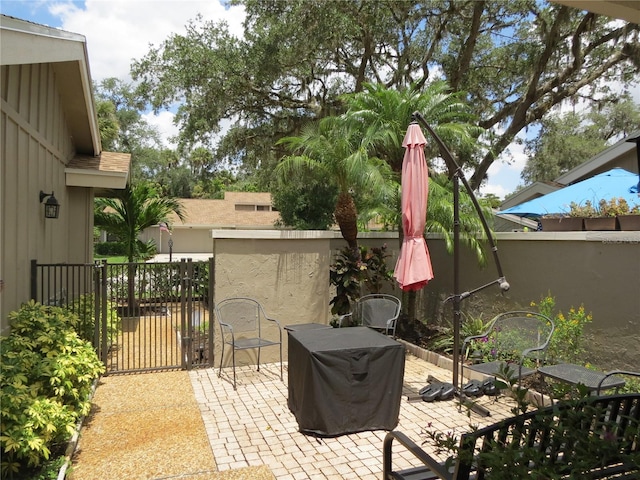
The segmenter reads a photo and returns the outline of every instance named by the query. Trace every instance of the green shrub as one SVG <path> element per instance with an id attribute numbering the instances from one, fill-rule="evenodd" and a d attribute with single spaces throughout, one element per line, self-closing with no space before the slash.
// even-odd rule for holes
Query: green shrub
<path id="1" fill-rule="evenodd" d="M 76 326 L 76 331 L 82 339 L 93 342 L 95 329 L 95 294 L 87 294 L 81 296 L 71 304 L 65 307 L 78 317 L 78 323 Z M 121 329 L 121 319 L 118 314 L 115 302 L 107 301 L 107 337 L 109 340 L 116 338 Z"/>
<path id="2" fill-rule="evenodd" d="M 36 478 L 38 469 L 49 460 L 54 449 L 63 447 L 74 431 L 75 425 L 81 416 L 89 413 L 92 382 L 105 371 L 90 343 L 81 339 L 75 330 L 79 323 L 78 317 L 59 307 L 43 306 L 32 301 L 24 305 L 19 311 L 10 313 L 11 331 L 9 337 L 1 337 L 0 380 L 2 396 L 0 447 L 2 451 L 1 473 L 3 478 Z"/>
<path id="3" fill-rule="evenodd" d="M 103 256 L 126 256 L 126 247 L 124 243 L 120 242 L 103 242 L 101 243 L 96 243 L 94 247 L 95 254 Z"/>
<path id="4" fill-rule="evenodd" d="M 582 344 L 582 338 L 585 325 L 592 321 L 592 317 L 590 313 L 586 313 L 583 304 L 578 308 L 571 307 L 566 315 L 561 311 L 555 312 L 555 298 L 548 294 L 539 301 L 539 303 L 532 302 L 531 306 L 538 308 L 539 312 L 554 320 L 555 328 L 547 352 L 547 357 L 550 362 L 557 363 L 575 363 L 584 364 L 584 356 L 585 350 Z"/>
<path id="5" fill-rule="evenodd" d="M 366 288 L 369 293 L 380 293 L 384 284 L 393 285 L 393 272 L 387 269 L 386 258 L 390 256 L 386 253 L 386 244 L 381 247 L 374 247 L 370 250 L 361 246 L 357 251 L 348 247 L 343 248 L 336 257 L 336 261 L 330 268 L 330 284 L 336 287 L 336 295 L 330 302 L 332 315 L 343 315 L 351 312 L 351 303 L 362 295 L 362 286 Z"/>

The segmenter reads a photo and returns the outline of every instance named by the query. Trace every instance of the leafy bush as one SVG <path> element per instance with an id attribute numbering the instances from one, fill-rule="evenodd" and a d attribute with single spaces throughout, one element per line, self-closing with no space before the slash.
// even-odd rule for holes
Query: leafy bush
<path id="1" fill-rule="evenodd" d="M 386 252 L 387 246 L 385 245 L 379 248 L 373 248 L 369 251 L 366 247 L 359 246 L 359 250 L 354 250 L 349 247 L 343 248 L 337 256 L 336 261 L 330 268 L 330 284 L 336 286 L 336 296 L 330 301 L 332 315 L 343 315 L 350 312 L 352 302 L 362 295 L 362 285 L 371 293 L 380 293 L 384 283 L 392 284 L 392 271 L 388 270 L 385 259 L 389 256 Z"/>
<path id="2" fill-rule="evenodd" d="M 75 329 L 82 339 L 93 342 L 95 325 L 95 295 L 89 294 L 80 296 L 76 301 L 65 307 L 78 317 L 78 323 Z M 117 312 L 116 306 L 115 302 L 107 301 L 107 338 L 112 339 L 116 338 L 121 328 L 121 320 Z"/>
<path id="3" fill-rule="evenodd" d="M 126 256 L 126 248 L 123 242 L 103 242 L 101 243 L 96 243 L 94 247 L 95 254 L 103 256 Z"/>
<path id="4" fill-rule="evenodd" d="M 11 332 L 9 336 L 0 338 L 2 348 L 1 357 L 0 383 L 2 390 L 2 400 L 0 447 L 2 451 L 1 473 L 3 478 L 35 478 L 38 469 L 50 459 L 52 450 L 63 446 L 73 433 L 77 421 L 90 410 L 90 394 L 93 381 L 105 371 L 90 343 L 81 339 L 75 330 L 79 323 L 78 317 L 59 307 L 43 306 L 32 301 L 10 314 Z"/>
<path id="5" fill-rule="evenodd" d="M 548 294 L 539 301 L 539 303 L 532 302 L 530 306 L 538 308 L 539 312 L 554 320 L 555 328 L 547 352 L 547 356 L 548 360 L 554 363 L 584 363 L 584 356 L 585 350 L 582 344 L 582 338 L 585 325 L 592 321 L 592 317 L 590 313 L 586 313 L 583 304 L 578 308 L 571 307 L 566 315 L 561 311 L 555 312 L 555 298 Z"/>

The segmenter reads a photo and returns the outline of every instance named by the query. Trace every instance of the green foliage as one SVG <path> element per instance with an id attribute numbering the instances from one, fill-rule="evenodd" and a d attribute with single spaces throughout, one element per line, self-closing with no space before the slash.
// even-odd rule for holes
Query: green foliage
<path id="1" fill-rule="evenodd" d="M 78 317 L 61 308 L 44 306 L 31 301 L 19 310 L 10 314 L 11 334 L 0 339 L 2 345 L 0 383 L 2 390 L 2 430 L 0 438 L 0 447 L 2 451 L 2 478 L 35 478 L 35 473 L 50 457 L 54 448 L 64 443 L 73 434 L 76 422 L 91 409 L 89 398 L 93 381 L 105 371 L 90 343 L 81 339 L 75 330 L 79 323 Z"/>
<path id="2" fill-rule="evenodd" d="M 139 235 L 147 228 L 156 225 L 160 222 L 166 222 L 170 213 L 174 212 L 180 219 L 184 219 L 181 205 L 177 199 L 169 197 L 161 197 L 157 191 L 150 183 L 140 183 L 135 185 L 128 185 L 125 189 L 112 191 L 110 197 L 101 197 L 96 199 L 95 204 L 94 219 L 95 225 L 117 237 L 125 246 L 125 252 L 130 263 L 142 258 L 147 258 L 155 253 L 153 243 L 146 244 L 138 239 Z"/>
<path id="3" fill-rule="evenodd" d="M 437 454 L 447 455 L 446 468 L 450 468 L 459 456 L 483 473 L 486 478 L 494 480 L 510 480 L 514 478 L 553 479 L 558 478 L 576 479 L 581 478 L 591 478 L 591 474 L 601 468 L 622 462 L 628 465 L 639 465 L 640 455 L 637 450 L 637 437 L 640 432 L 637 418 L 632 415 L 612 416 L 607 406 L 591 402 L 587 394 L 577 399 L 564 400 L 554 405 L 552 412 L 532 412 L 533 419 L 516 424 L 507 435 L 496 435 L 492 438 L 476 443 L 473 450 L 460 448 L 460 437 L 451 432 L 443 433 L 429 429 L 425 433 L 426 441 L 433 444 Z M 542 445 L 562 452 L 562 456 L 550 455 Z M 544 435 L 543 443 L 526 439 L 538 439 L 538 435 Z M 477 427 L 472 427 L 471 432 L 476 431 Z"/>
<path id="4" fill-rule="evenodd" d="M 563 312 L 555 310 L 555 298 L 549 293 L 537 303 L 532 302 L 531 307 L 537 307 L 539 312 L 548 317 L 553 319 L 555 324 L 555 329 L 547 351 L 547 355 L 548 361 L 555 363 L 575 363 L 584 364 L 584 348 L 582 344 L 582 338 L 585 325 L 591 322 L 592 318 L 591 314 L 586 312 L 583 305 L 577 308 L 571 307 L 565 316 Z"/>
<path id="5" fill-rule="evenodd" d="M 79 320 L 76 329 L 81 338 L 89 342 L 93 342 L 95 329 L 95 295 L 91 294 L 81 296 L 65 308 L 73 314 L 77 316 Z M 116 305 L 114 302 L 107 300 L 107 338 L 112 339 L 116 338 L 121 329 L 121 320 L 117 312 Z"/>
<path id="6" fill-rule="evenodd" d="M 614 96 L 610 86 L 614 84 L 631 88 L 638 73 L 638 25 L 611 22 L 609 18 L 546 2 L 523 1 L 503 2 L 335 2 L 302 0 L 271 2 L 256 0 L 235 0 L 230 8 L 243 8 L 246 13 L 245 31 L 236 37 L 227 25 L 214 19 L 196 18 L 181 32 L 173 33 L 132 64 L 132 75 L 141 96 L 155 111 L 180 103 L 176 120 L 181 126 L 180 145 L 215 145 L 224 119 L 236 119 L 223 136 L 213 157 L 249 169 L 261 164 L 270 169 L 282 152 L 273 146 L 276 139 L 297 134 L 308 121 L 343 112 L 342 94 L 363 91 L 366 82 L 376 82 L 397 90 L 409 86 L 420 92 L 436 77 L 444 78 L 455 92 L 464 91 L 491 144 L 477 165 L 470 184 L 476 189 L 485 179 L 487 170 L 524 128 L 539 120 L 564 101 L 586 96 L 600 105 L 619 100 L 620 94 Z"/>
<path id="7" fill-rule="evenodd" d="M 94 251 L 96 255 L 105 256 L 121 256 L 126 254 L 126 249 L 125 245 L 121 242 L 102 242 L 94 244 Z"/>
<path id="8" fill-rule="evenodd" d="M 550 116 L 541 121 L 541 131 L 537 138 L 526 141 L 526 148 L 529 158 L 521 176 L 527 185 L 536 182 L 552 181 L 568 171 L 601 152 L 606 148 L 609 142 L 634 131 L 640 123 L 640 107 L 628 96 L 623 95 L 619 100 L 605 105 L 597 105 L 587 111 L 571 112 Z"/>
<path id="9" fill-rule="evenodd" d="M 385 244 L 381 247 L 372 247 L 370 250 L 365 247 L 361 247 L 361 255 L 363 263 L 367 268 L 362 271 L 364 275 L 363 284 L 368 293 L 381 293 L 384 286 L 393 284 L 393 271 L 387 267 L 387 260 L 390 256 L 387 252 L 387 245 Z"/>
<path id="10" fill-rule="evenodd" d="M 273 204 L 280 214 L 282 225 L 301 230 L 328 230 L 335 222 L 333 214 L 337 198 L 337 187 L 328 182 L 325 176 L 315 176 L 310 172 L 306 172 L 297 177 L 291 178 L 286 182 L 278 182 L 272 192 Z"/>
<path id="11" fill-rule="evenodd" d="M 337 256 L 335 262 L 330 268 L 330 284 L 336 287 L 336 295 L 330 302 L 332 315 L 343 315 L 351 312 L 351 303 L 361 296 L 363 286 L 371 293 L 379 293 L 382 287 L 386 283 L 392 284 L 392 273 L 386 266 L 385 259 L 389 256 L 386 252 L 386 245 L 379 248 L 373 248 L 369 251 L 366 247 L 360 246 L 358 251 L 347 247 L 343 248 Z"/>

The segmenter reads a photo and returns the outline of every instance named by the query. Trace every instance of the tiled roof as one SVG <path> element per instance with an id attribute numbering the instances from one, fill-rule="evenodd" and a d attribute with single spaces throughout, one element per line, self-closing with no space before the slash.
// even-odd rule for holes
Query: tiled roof
<path id="1" fill-rule="evenodd" d="M 207 199 L 179 199 L 184 213 L 184 221 L 180 220 L 175 214 L 170 214 L 169 223 L 172 227 L 189 226 L 203 226 L 221 228 L 231 228 L 235 227 L 246 228 L 274 228 L 274 224 L 279 218 L 279 213 L 271 210 L 271 193 L 241 192 L 225 192 L 225 200 Z M 261 206 L 267 210 L 243 210 L 249 206 Z M 235 209 L 238 204 L 240 210 Z"/>

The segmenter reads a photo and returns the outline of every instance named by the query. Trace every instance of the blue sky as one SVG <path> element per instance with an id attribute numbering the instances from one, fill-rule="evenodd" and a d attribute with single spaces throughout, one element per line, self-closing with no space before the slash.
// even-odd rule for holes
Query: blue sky
<path id="1" fill-rule="evenodd" d="M 226 20 L 232 33 L 242 35 L 243 7 L 225 8 L 222 4 L 212 0 L 0 0 L 0 13 L 80 34 L 86 36 L 92 79 L 96 81 L 111 77 L 128 80 L 131 60 L 142 58 L 148 51 L 150 44 L 158 45 L 172 33 L 183 33 L 185 25 L 199 13 L 206 19 Z M 488 174 L 489 180 L 481 189 L 482 194 L 491 193 L 503 198 L 520 184 L 520 173 L 526 162 L 523 146 L 512 144 L 509 148 L 508 155 L 504 155 L 490 167 Z M 162 112 L 157 116 L 149 112 L 145 117 L 149 123 L 156 126 L 166 139 L 177 133 L 171 112 Z M 640 87 L 635 95 L 640 103 Z M 529 136 L 535 130 L 529 128 Z"/>

